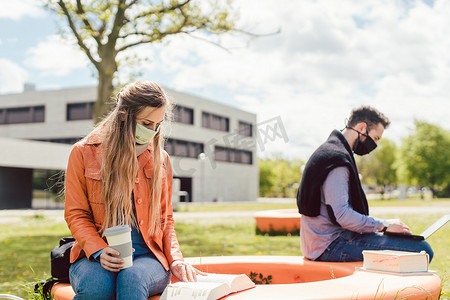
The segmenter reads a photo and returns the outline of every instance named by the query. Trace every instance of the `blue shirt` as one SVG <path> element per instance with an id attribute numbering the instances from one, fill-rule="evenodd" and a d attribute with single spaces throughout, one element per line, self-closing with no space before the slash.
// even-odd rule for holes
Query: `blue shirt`
<path id="1" fill-rule="evenodd" d="M 135 250 L 133 254 L 135 256 L 146 254 L 150 253 L 150 250 L 144 240 L 142 235 L 138 229 L 134 227 L 132 227 L 131 235 L 132 241 L 132 246 Z"/>
<path id="2" fill-rule="evenodd" d="M 345 167 L 338 167 L 330 171 L 321 188 L 321 197 L 320 214 L 316 217 L 309 217 L 302 214 L 300 234 L 302 255 L 307 258 L 313 260 L 317 259 L 326 249 L 345 229 L 361 233 L 380 231 L 383 227 L 382 220 L 358 213 L 351 206 L 349 202 L 349 170 Z M 342 228 L 332 223 L 327 210 L 326 205 L 331 206 L 337 222 L 342 226 Z"/>

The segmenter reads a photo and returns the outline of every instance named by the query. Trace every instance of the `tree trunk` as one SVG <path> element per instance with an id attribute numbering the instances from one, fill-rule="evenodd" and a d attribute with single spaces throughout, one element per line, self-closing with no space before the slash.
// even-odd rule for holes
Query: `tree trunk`
<path id="1" fill-rule="evenodd" d="M 98 80 L 97 99 L 94 105 L 93 110 L 93 116 L 94 124 L 97 124 L 102 121 L 105 116 L 109 113 L 112 107 L 112 97 L 114 89 L 113 82 L 115 72 L 117 71 L 116 54 L 114 51 L 114 45 L 108 45 L 99 52 L 101 59 L 100 65 L 98 69 Z"/>
<path id="2" fill-rule="evenodd" d="M 111 97 L 114 90 L 113 83 L 113 74 L 110 75 L 99 72 L 99 77 L 97 91 L 97 99 L 94 105 L 93 110 L 93 118 L 94 124 L 98 124 L 110 111 L 112 106 L 111 103 Z"/>
<path id="3" fill-rule="evenodd" d="M 431 188 L 430 186 L 430 189 L 432 193 L 432 199 L 437 198 L 437 192 L 436 187 L 435 189 L 433 185 Z"/>

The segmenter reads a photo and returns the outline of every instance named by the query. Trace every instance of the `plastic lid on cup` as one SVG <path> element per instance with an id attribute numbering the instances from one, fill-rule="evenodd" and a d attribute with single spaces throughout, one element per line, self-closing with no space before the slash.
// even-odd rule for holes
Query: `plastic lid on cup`
<path id="1" fill-rule="evenodd" d="M 118 225 L 120 226 L 111 227 L 106 229 L 105 231 L 105 235 L 108 236 L 117 235 L 129 232 L 131 231 L 131 227 L 128 225 Z"/>

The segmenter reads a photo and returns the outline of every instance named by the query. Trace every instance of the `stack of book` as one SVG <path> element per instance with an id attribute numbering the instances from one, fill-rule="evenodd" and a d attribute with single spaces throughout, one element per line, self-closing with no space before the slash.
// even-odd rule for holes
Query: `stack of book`
<path id="1" fill-rule="evenodd" d="M 363 250 L 363 266 L 361 270 L 392 273 L 403 275 L 423 275 L 436 273 L 433 271 L 429 270 L 429 255 L 424 251 L 419 253 L 415 252 L 384 250 Z"/>

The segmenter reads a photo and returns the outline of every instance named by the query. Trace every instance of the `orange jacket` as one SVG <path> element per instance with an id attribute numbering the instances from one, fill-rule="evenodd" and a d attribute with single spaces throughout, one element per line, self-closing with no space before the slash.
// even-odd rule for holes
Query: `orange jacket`
<path id="1" fill-rule="evenodd" d="M 85 139 L 75 144 L 70 154 L 66 176 L 65 219 L 76 242 L 71 251 L 70 259 L 71 263 L 84 256 L 93 261 L 92 255 L 98 251 L 108 246 L 106 242 L 101 236 L 101 230 L 104 219 L 104 204 L 101 194 L 101 179 L 102 139 L 96 129 Z M 159 234 L 150 237 L 148 233 L 149 215 L 149 204 L 151 200 L 151 180 L 153 173 L 153 167 L 152 150 L 149 148 L 138 157 L 139 169 L 133 190 L 137 221 L 144 239 L 150 249 L 167 271 L 174 260 L 183 260 L 179 244 L 175 232 L 171 199 L 172 191 L 172 170 L 168 154 L 164 151 L 165 161 L 162 173 L 161 217 L 162 229 L 165 222 L 167 227 Z M 170 199 L 166 208 L 165 197 Z"/>

